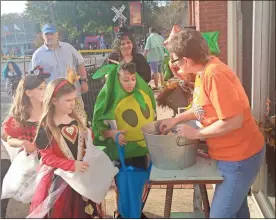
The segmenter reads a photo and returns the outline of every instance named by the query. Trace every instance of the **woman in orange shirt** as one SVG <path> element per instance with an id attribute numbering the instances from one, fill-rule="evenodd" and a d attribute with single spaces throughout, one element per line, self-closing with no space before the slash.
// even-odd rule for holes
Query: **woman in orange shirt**
<path id="1" fill-rule="evenodd" d="M 248 98 L 237 76 L 227 65 L 223 63 L 216 57 L 210 56 L 207 43 L 198 31 L 192 30 L 184 30 L 172 36 L 167 45 L 172 57 L 170 63 L 173 66 L 178 66 L 181 74 L 194 73 L 196 77 L 192 108 L 174 118 L 164 120 L 160 125 L 160 129 L 162 133 L 167 131 L 180 122 L 197 119 L 202 123 L 203 128 L 199 129 L 195 129 L 186 125 L 177 125 L 178 135 L 184 136 L 190 139 L 206 139 L 210 157 L 217 160 L 217 166 L 225 180 L 216 186 L 215 192 L 210 213 L 210 218 L 249 218 L 250 216 L 247 201 L 247 194 L 257 175 L 264 157 L 265 148 L 264 147 L 265 143 L 264 138 L 255 122 L 252 116 Z"/>

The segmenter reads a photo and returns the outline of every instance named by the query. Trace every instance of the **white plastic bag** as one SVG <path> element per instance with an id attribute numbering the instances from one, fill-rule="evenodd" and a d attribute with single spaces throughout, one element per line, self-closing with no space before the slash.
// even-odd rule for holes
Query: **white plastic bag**
<path id="1" fill-rule="evenodd" d="M 3 180 L 2 188 L 2 192 L 1 199 L 12 198 L 18 201 L 25 203 L 30 203 L 36 188 L 36 182 L 35 184 L 36 174 L 36 169 L 39 163 L 37 152 L 36 150 L 29 155 L 27 155 L 26 151 L 23 150 L 17 154 L 12 163 L 8 171 Z"/>
<path id="2" fill-rule="evenodd" d="M 92 143 L 91 134 L 90 129 L 88 133 L 88 138 L 86 142 L 87 147 L 85 156 L 82 160 L 88 162 L 90 166 L 84 173 L 78 172 L 70 172 L 59 169 L 55 170 L 55 174 L 60 176 L 77 192 L 81 195 L 99 204 L 102 202 L 107 194 L 111 184 L 114 179 L 114 177 L 118 172 L 118 168 L 114 167 L 113 163 L 106 154 L 102 151 L 96 148 Z"/>
<path id="3" fill-rule="evenodd" d="M 20 150 L 20 148 L 16 148 L 12 147 L 5 141 L 1 139 L 1 141 L 6 150 L 7 151 L 11 161 L 12 163 L 14 159 L 17 155 Z"/>

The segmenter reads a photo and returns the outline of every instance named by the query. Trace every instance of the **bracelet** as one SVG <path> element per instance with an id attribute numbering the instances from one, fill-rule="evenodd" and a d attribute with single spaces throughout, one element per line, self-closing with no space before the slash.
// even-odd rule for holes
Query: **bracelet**
<path id="1" fill-rule="evenodd" d="M 83 83 L 83 82 L 87 83 L 88 81 L 88 79 L 86 78 L 84 78 L 79 80 L 81 81 L 79 82 Z"/>

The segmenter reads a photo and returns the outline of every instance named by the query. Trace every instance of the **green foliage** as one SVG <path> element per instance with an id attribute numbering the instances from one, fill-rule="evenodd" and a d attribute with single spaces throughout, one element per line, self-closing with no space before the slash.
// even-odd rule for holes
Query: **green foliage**
<path id="1" fill-rule="evenodd" d="M 127 18 L 126 25 L 129 25 L 129 3 L 132 1 L 27 1 L 26 6 L 26 11 L 24 16 L 34 20 L 42 26 L 42 25 L 51 21 L 56 24 L 59 31 L 66 32 L 68 33 L 68 40 L 72 40 L 81 36 L 84 34 L 94 34 L 103 33 L 108 35 L 112 34 L 114 26 L 118 26 L 118 21 L 113 24 L 112 18 L 116 15 L 111 9 L 112 5 L 118 9 L 124 4 L 126 7 L 123 13 Z M 144 15 L 145 21 L 142 21 L 146 24 L 145 31 L 148 32 L 148 27 L 152 26 L 156 27 L 160 26 L 157 22 L 156 17 L 159 12 L 159 6 L 160 1 L 144 1 Z M 137 26 L 132 28 L 142 34 L 142 27 Z M 53 13 L 51 16 L 51 8 Z"/>
<path id="2" fill-rule="evenodd" d="M 22 13 L 7 13 L 9 14 L 5 14 L 1 15 L 1 23 L 4 24 L 12 24 L 16 23 L 14 21 L 18 20 L 22 20 L 22 19 L 26 20 L 30 20 L 28 16 L 26 14 Z"/>

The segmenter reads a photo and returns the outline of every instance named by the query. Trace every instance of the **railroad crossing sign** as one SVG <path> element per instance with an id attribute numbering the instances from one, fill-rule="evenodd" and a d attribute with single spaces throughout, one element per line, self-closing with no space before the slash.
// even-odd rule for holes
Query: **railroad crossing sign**
<path id="1" fill-rule="evenodd" d="M 119 10 L 117 9 L 116 9 L 113 5 L 111 9 L 116 13 L 116 14 L 112 20 L 114 23 L 116 22 L 118 18 L 121 18 L 124 22 L 128 19 L 121 13 L 124 11 L 125 7 L 123 4 Z"/>

